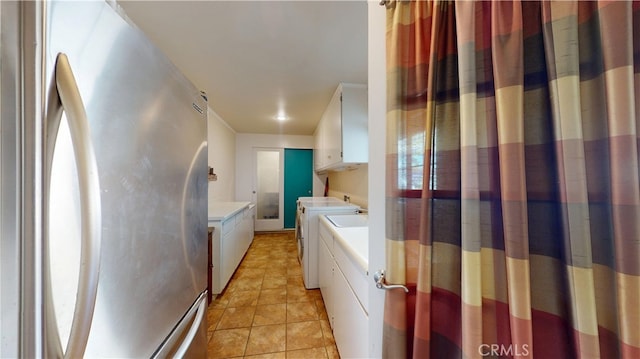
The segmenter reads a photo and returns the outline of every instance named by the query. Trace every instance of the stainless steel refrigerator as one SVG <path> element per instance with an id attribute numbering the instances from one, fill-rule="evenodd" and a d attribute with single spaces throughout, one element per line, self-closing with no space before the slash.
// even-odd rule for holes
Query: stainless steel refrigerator
<path id="1" fill-rule="evenodd" d="M 207 213 L 207 103 L 198 89 L 132 24 L 115 2 L 89 1 L 1 1 L 0 6 L 0 115 L 0 357 L 119 357 L 206 357 Z"/>

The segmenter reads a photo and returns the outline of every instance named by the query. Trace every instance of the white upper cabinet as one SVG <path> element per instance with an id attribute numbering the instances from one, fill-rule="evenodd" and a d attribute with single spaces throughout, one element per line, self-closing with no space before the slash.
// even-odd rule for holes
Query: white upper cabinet
<path id="1" fill-rule="evenodd" d="M 320 121 L 316 130 L 314 155 L 315 171 L 342 170 L 368 162 L 368 127 L 367 104 L 367 85 L 341 83 L 335 92 Z"/>

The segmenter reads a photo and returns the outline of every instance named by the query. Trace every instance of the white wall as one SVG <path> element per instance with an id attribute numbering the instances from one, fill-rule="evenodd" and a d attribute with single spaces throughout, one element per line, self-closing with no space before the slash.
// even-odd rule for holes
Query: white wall
<path id="1" fill-rule="evenodd" d="M 329 196 L 343 199 L 345 195 L 350 196 L 350 202 L 358 205 L 363 208 L 368 208 L 368 165 L 360 165 L 357 169 L 341 171 L 339 172 L 329 172 Z"/>
<path id="2" fill-rule="evenodd" d="M 209 107 L 208 112 L 208 163 L 210 167 L 213 167 L 218 179 L 215 181 L 209 181 L 208 197 L 209 201 L 235 201 L 236 173 L 236 133 L 226 122 L 211 109 Z"/>
<path id="3" fill-rule="evenodd" d="M 252 201 L 253 181 L 255 167 L 254 169 L 253 148 L 288 148 L 313 149 L 314 141 L 313 136 L 285 135 L 249 134 L 242 134 L 236 135 L 236 185 L 235 192 L 237 201 Z M 313 196 L 322 196 L 323 192 L 324 184 L 314 173 L 313 186 Z"/>

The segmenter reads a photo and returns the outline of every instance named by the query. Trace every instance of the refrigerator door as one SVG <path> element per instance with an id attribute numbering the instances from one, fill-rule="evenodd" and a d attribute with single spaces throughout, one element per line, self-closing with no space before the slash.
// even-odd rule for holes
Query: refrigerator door
<path id="1" fill-rule="evenodd" d="M 22 335 L 19 331 L 22 319 L 20 315 L 21 309 L 26 307 L 30 313 L 36 307 L 33 302 L 26 306 L 20 291 L 21 286 L 33 287 L 33 280 L 28 281 L 29 277 L 16 275 L 24 268 L 30 269 L 26 265 L 22 265 L 21 257 L 22 247 L 25 242 L 35 244 L 33 236 L 20 240 L 23 235 L 21 222 L 30 220 L 29 215 L 20 210 L 25 190 L 29 191 L 22 176 L 23 168 L 20 158 L 24 138 L 21 134 L 23 111 L 20 101 L 23 78 L 21 71 L 21 47 L 22 29 L 25 25 L 20 22 L 21 4 L 16 2 L 0 2 L 0 95 L 0 235 L 0 358 L 18 358 L 21 354 L 20 348 L 22 336 L 34 337 L 26 333 Z M 28 284 L 20 279 L 26 277 Z M 25 101 L 31 100 L 25 96 Z"/>
<path id="2" fill-rule="evenodd" d="M 51 98 L 56 84 L 55 65 L 59 54 L 65 55 L 72 70 L 85 110 L 96 166 L 101 217 L 99 271 L 93 315 L 84 357 L 150 357 L 175 336 L 180 334 L 185 320 L 193 310 L 206 287 L 207 245 L 207 177 L 206 104 L 199 91 L 133 26 L 111 4 L 93 1 L 53 1 L 46 4 L 45 84 L 48 89 L 45 97 Z M 47 348 L 65 347 L 73 336 L 74 309 L 82 299 L 81 280 L 84 263 L 81 252 L 83 200 L 81 165 L 73 156 L 72 125 L 64 116 L 57 131 L 48 130 L 47 147 L 53 148 L 50 185 L 44 197 L 49 198 L 46 240 L 48 250 L 47 267 L 51 282 L 50 288 L 45 288 L 45 306 L 51 307 L 47 325 Z M 196 336 L 190 349 L 205 357 L 206 345 Z"/>
<path id="3" fill-rule="evenodd" d="M 42 128 L 42 78 L 41 27 L 43 20 L 40 2 L 32 1 L 0 1 L 0 114 L 0 340 L 0 358 L 29 358 L 42 357 L 42 297 L 41 293 L 42 271 L 41 261 L 42 239 Z"/>

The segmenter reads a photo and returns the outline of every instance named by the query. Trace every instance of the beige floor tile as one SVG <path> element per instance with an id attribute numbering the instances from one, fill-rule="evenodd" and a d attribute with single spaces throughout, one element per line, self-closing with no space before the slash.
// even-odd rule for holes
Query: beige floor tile
<path id="1" fill-rule="evenodd" d="M 286 261 L 274 259 L 272 264 L 268 270 L 268 273 L 271 274 L 275 271 L 277 270 L 277 271 L 285 276 L 286 276 L 287 271 L 287 267 L 288 265 Z"/>
<path id="2" fill-rule="evenodd" d="M 319 317 L 319 319 L 324 320 L 329 320 L 328 315 L 326 311 L 319 311 L 318 315 Z"/>
<path id="3" fill-rule="evenodd" d="M 275 304 L 286 303 L 287 297 L 287 292 L 286 288 L 280 288 L 276 289 L 264 289 L 262 290 L 258 299 L 258 305 Z"/>
<path id="4" fill-rule="evenodd" d="M 213 331 L 216 327 L 225 310 L 224 308 L 216 308 L 210 307 L 207 311 L 207 326 L 209 331 Z"/>
<path id="5" fill-rule="evenodd" d="M 287 268 L 288 264 L 287 260 L 285 259 L 280 258 L 277 256 L 273 256 L 275 257 L 271 259 L 271 268 Z"/>
<path id="6" fill-rule="evenodd" d="M 287 341 L 286 343 L 287 351 L 292 350 L 313 348 L 324 347 L 324 341 L 320 321 L 316 320 L 317 321 L 312 321 L 293 323 L 287 323 Z"/>
<path id="7" fill-rule="evenodd" d="M 244 258 L 247 262 L 252 261 L 261 262 L 268 261 L 271 259 L 268 250 L 262 250 L 260 251 L 256 251 L 246 254 L 248 255 Z"/>
<path id="8" fill-rule="evenodd" d="M 286 323 L 287 315 L 287 306 L 284 302 L 280 304 L 261 305 L 257 305 L 255 315 L 254 317 L 253 326 L 257 326 L 277 324 L 281 324 Z"/>
<path id="9" fill-rule="evenodd" d="M 322 295 L 320 289 L 310 289 L 312 290 L 308 290 L 307 293 L 309 296 L 317 300 L 318 299 L 322 300 Z"/>
<path id="10" fill-rule="evenodd" d="M 293 266 L 289 266 L 287 270 L 287 275 L 291 276 L 294 275 L 302 276 L 302 272 L 300 267 L 299 266 L 295 267 Z"/>
<path id="11" fill-rule="evenodd" d="M 287 302 L 308 302 L 315 303 L 315 299 L 303 286 L 293 285 L 287 285 Z"/>
<path id="12" fill-rule="evenodd" d="M 266 269 L 262 268 L 256 268 L 247 267 L 240 269 L 235 273 L 234 278 L 241 279 L 261 279 L 265 276 Z"/>
<path id="13" fill-rule="evenodd" d="M 286 354 L 283 350 L 283 352 L 273 353 L 262 354 L 246 356 L 243 358 L 248 359 L 286 359 Z"/>
<path id="14" fill-rule="evenodd" d="M 270 250 L 270 254 L 273 258 L 277 258 L 286 260 L 288 257 L 289 252 L 286 245 L 278 244 L 274 245 L 273 244 L 273 248 Z"/>
<path id="15" fill-rule="evenodd" d="M 251 290 L 247 291 L 235 291 L 231 297 L 229 301 L 227 306 L 228 308 L 233 307 L 237 307 L 256 306 L 259 294 L 260 294 L 260 290 Z"/>
<path id="16" fill-rule="evenodd" d="M 228 286 L 233 289 L 234 293 L 236 291 L 259 290 L 261 287 L 263 279 L 253 278 L 239 278 L 239 279 L 232 281 Z"/>
<path id="17" fill-rule="evenodd" d="M 275 276 L 270 276 L 264 280 L 262 285 L 262 289 L 286 289 L 287 281 L 287 280 L 286 276 L 277 276 L 273 275 Z M 286 273 L 286 268 L 285 271 Z"/>
<path id="18" fill-rule="evenodd" d="M 331 346 L 328 346 L 325 348 L 327 352 L 328 356 L 329 359 L 340 359 L 340 356 L 336 345 L 335 344 Z"/>
<path id="19" fill-rule="evenodd" d="M 223 288 L 222 293 L 220 293 L 216 295 L 214 293 L 215 298 L 218 299 L 226 299 L 228 300 L 232 294 L 234 290 L 232 285 L 234 281 L 233 277 L 232 277 L 225 288 Z"/>
<path id="20" fill-rule="evenodd" d="M 216 299 L 219 300 L 229 300 L 233 292 L 233 290 L 229 287 L 232 287 L 228 285 L 227 287 L 222 290 L 222 292 L 217 295 Z"/>
<path id="21" fill-rule="evenodd" d="M 208 351 L 207 355 L 209 359 L 228 358 L 243 356 L 245 351 L 250 332 L 250 328 L 238 328 L 240 329 L 219 330 L 215 331 L 208 345 Z"/>
<path id="22" fill-rule="evenodd" d="M 301 287 L 304 287 L 303 277 L 296 275 L 293 276 L 287 276 L 287 284 L 289 285 L 293 285 Z"/>
<path id="23" fill-rule="evenodd" d="M 299 268 L 300 264 L 299 260 L 297 256 L 293 257 L 287 257 L 288 267 L 293 268 Z"/>
<path id="24" fill-rule="evenodd" d="M 245 353 L 245 355 L 249 355 L 280 352 L 286 350 L 286 324 L 278 324 L 276 325 L 272 325 L 253 327 L 250 334 Z"/>
<path id="25" fill-rule="evenodd" d="M 226 298 L 219 297 L 215 299 L 210 303 L 209 308 L 225 309 L 227 306 L 229 300 Z"/>
<path id="26" fill-rule="evenodd" d="M 242 263 L 241 268 L 258 268 L 265 269 L 269 267 L 269 260 L 267 259 L 247 259 Z"/>
<path id="27" fill-rule="evenodd" d="M 321 348 L 316 348 L 288 351 L 286 353 L 286 359 L 324 359 L 328 358 L 327 353 L 325 347 Z"/>
<path id="28" fill-rule="evenodd" d="M 314 302 L 302 302 L 294 303 L 288 302 L 286 306 L 287 306 L 287 323 L 315 320 L 319 319 L 318 318 L 317 310 Z"/>
<path id="29" fill-rule="evenodd" d="M 321 327 L 322 329 L 324 342 L 325 346 L 335 345 L 335 339 L 333 335 L 333 333 L 328 320 L 320 320 Z"/>
<path id="30" fill-rule="evenodd" d="M 245 257 L 222 294 L 210 305 L 207 312 L 209 345 L 208 350 L 208 358 L 225 358 L 281 359 L 288 358 L 339 358 L 320 291 L 316 289 L 306 291 L 302 278 L 302 271 L 297 256 L 297 246 L 294 231 L 283 233 L 261 233 L 256 235 Z"/>
<path id="31" fill-rule="evenodd" d="M 315 301 L 316 307 L 318 312 L 319 318 L 320 319 L 328 320 L 328 316 L 326 310 L 326 308 L 322 299 L 318 299 L 316 300 Z"/>
<path id="32" fill-rule="evenodd" d="M 256 307 L 241 307 L 237 308 L 226 308 L 216 328 L 218 330 L 224 329 L 237 328 L 250 327 L 253 321 L 254 316 Z"/>

